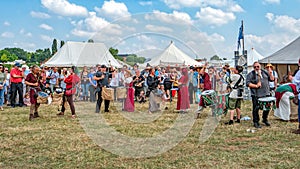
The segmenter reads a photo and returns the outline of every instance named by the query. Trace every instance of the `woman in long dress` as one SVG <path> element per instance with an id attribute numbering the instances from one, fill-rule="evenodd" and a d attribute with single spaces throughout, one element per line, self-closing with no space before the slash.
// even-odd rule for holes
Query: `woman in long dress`
<path id="1" fill-rule="evenodd" d="M 188 87 L 188 72 L 186 68 L 183 68 L 182 71 L 182 75 L 179 80 L 178 85 L 179 83 L 178 97 L 177 106 L 177 110 L 184 111 L 188 111 L 186 110 L 190 108 L 189 96 Z"/>
<path id="2" fill-rule="evenodd" d="M 147 77 L 147 81 L 148 89 L 150 90 L 149 101 L 149 113 L 155 112 L 161 110 L 158 108 L 160 107 L 158 102 L 157 104 L 156 98 L 157 96 L 155 95 L 155 91 L 159 83 L 159 81 L 157 77 L 155 75 L 155 71 L 152 67 L 149 71 L 149 76 Z"/>
<path id="3" fill-rule="evenodd" d="M 125 76 L 125 86 L 127 89 L 127 96 L 125 100 L 124 101 L 124 106 L 123 110 L 129 112 L 134 112 L 134 96 L 133 79 L 130 71 L 126 71 Z"/>

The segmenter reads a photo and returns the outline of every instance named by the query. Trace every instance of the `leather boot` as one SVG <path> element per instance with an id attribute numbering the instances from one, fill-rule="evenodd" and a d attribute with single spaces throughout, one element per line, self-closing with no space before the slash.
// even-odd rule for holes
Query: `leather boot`
<path id="1" fill-rule="evenodd" d="M 36 118 L 40 117 L 38 113 L 39 112 L 35 112 L 33 116 L 35 118 Z"/>
<path id="2" fill-rule="evenodd" d="M 30 114 L 29 117 L 29 121 L 32 121 L 34 119 L 34 115 L 32 114 Z"/>

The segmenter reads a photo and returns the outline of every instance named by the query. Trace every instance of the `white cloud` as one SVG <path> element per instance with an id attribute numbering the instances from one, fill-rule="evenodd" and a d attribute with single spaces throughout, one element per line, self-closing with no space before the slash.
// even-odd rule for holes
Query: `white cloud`
<path id="1" fill-rule="evenodd" d="M 207 7 L 211 6 L 219 8 L 223 8 L 229 11 L 236 12 L 242 12 L 244 11 L 241 6 L 236 3 L 235 1 L 231 0 L 164 0 L 164 3 L 168 6 L 173 9 L 179 9 L 185 7 L 197 7 L 195 8 L 202 7 Z"/>
<path id="2" fill-rule="evenodd" d="M 19 32 L 20 34 L 25 36 L 28 37 L 32 37 L 32 33 L 30 32 L 26 32 L 25 29 L 22 28 Z"/>
<path id="3" fill-rule="evenodd" d="M 180 25 L 185 23 L 186 24 L 192 24 L 193 22 L 189 14 L 183 12 L 173 11 L 173 13 L 168 14 L 168 13 L 157 11 L 159 10 L 154 10 L 153 13 L 149 14 L 146 14 L 145 17 L 146 20 L 158 20 L 165 23 L 177 24 L 181 24 Z"/>
<path id="4" fill-rule="evenodd" d="M 274 24 L 275 28 L 280 29 L 284 31 L 286 31 L 290 33 L 296 34 L 300 34 L 300 19 L 296 19 L 292 17 L 285 15 L 279 15 L 273 16 L 275 15 L 271 13 L 267 13 L 266 16 L 267 19 L 273 24 Z"/>
<path id="5" fill-rule="evenodd" d="M 41 0 L 43 6 L 45 7 L 49 10 L 57 14 L 64 16 L 86 16 L 88 15 L 88 11 L 85 7 L 77 5 L 73 3 L 71 3 L 66 0 Z"/>
<path id="6" fill-rule="evenodd" d="M 109 1 L 105 1 L 102 7 L 100 8 L 95 7 L 95 11 L 96 11 L 101 15 L 103 15 L 109 18 L 116 19 L 126 16 L 130 16 L 130 14 L 126 5 L 124 4 L 126 3 L 116 2 L 113 0 Z"/>
<path id="7" fill-rule="evenodd" d="M 45 35 L 40 35 L 41 39 L 47 42 L 52 42 L 53 39 L 49 36 Z"/>
<path id="8" fill-rule="evenodd" d="M 272 21 L 274 18 L 274 14 L 272 13 L 268 13 L 264 16 L 270 21 Z"/>
<path id="9" fill-rule="evenodd" d="M 280 4 L 280 0 L 263 0 L 263 4 Z"/>
<path id="10" fill-rule="evenodd" d="M 4 24 L 4 26 L 10 26 L 11 25 L 10 22 L 6 21 L 2 24 Z"/>
<path id="11" fill-rule="evenodd" d="M 14 33 L 10 32 L 3 32 L 1 35 L 1 37 L 6 38 L 13 38 L 14 37 Z"/>
<path id="12" fill-rule="evenodd" d="M 54 29 L 50 26 L 46 24 L 42 24 L 38 26 L 43 29 L 51 31 L 49 30 L 53 30 Z"/>
<path id="13" fill-rule="evenodd" d="M 52 17 L 50 15 L 46 13 L 40 12 L 31 11 L 30 14 L 32 17 L 36 18 L 47 19 Z"/>
<path id="14" fill-rule="evenodd" d="M 225 12 L 219 9 L 215 9 L 210 7 L 205 7 L 207 8 L 201 8 L 200 11 L 197 12 L 195 17 L 199 19 L 201 21 L 206 24 L 213 25 L 221 26 L 222 25 L 227 24 L 227 23 L 236 19 L 236 16 L 231 12 Z"/>
<path id="15" fill-rule="evenodd" d="M 162 26 L 152 25 L 149 24 L 145 26 L 145 28 L 151 31 L 158 32 L 170 32 L 174 31 L 170 28 Z"/>
<path id="16" fill-rule="evenodd" d="M 91 36 L 105 27 L 109 25 L 109 22 L 107 21 L 103 18 L 97 17 L 95 12 L 89 12 L 89 16 L 86 19 L 78 21 L 79 22 L 74 21 L 70 22 L 75 26 L 75 30 L 74 28 L 71 33 L 77 36 L 82 37 L 91 37 Z"/>
<path id="17" fill-rule="evenodd" d="M 153 2 L 151 1 L 141 1 L 138 3 L 142 6 L 149 6 L 153 5 Z"/>
<path id="18" fill-rule="evenodd" d="M 213 35 L 208 36 L 208 40 L 212 42 L 224 42 L 225 40 L 225 39 L 222 35 L 215 33 L 211 34 Z"/>

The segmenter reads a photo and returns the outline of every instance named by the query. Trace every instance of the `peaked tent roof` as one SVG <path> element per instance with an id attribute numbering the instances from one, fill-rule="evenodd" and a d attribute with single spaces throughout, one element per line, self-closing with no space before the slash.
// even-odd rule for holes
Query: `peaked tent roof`
<path id="1" fill-rule="evenodd" d="M 297 61 L 300 56 L 300 37 L 299 37 L 293 41 L 286 46 L 281 49 L 273 54 L 263 59 L 259 60 L 260 63 L 264 63 L 281 64 L 297 64 Z"/>
<path id="2" fill-rule="evenodd" d="M 183 65 L 200 65 L 200 63 L 193 59 L 176 47 L 172 41 L 171 41 L 170 45 L 159 55 L 155 57 L 148 62 L 151 66 L 162 65 L 176 65 L 174 64 Z"/>
<path id="3" fill-rule="evenodd" d="M 49 59 L 44 65 L 47 66 L 67 67 L 74 66 L 80 67 L 87 66 L 94 66 L 97 64 L 104 64 L 108 66 L 111 65 L 115 67 L 121 67 L 121 66 L 113 56 L 112 56 L 107 48 L 104 43 L 93 43 L 75 42 L 67 41 L 60 50 Z"/>
<path id="4" fill-rule="evenodd" d="M 254 62 L 260 60 L 264 58 L 264 57 L 253 48 L 251 48 L 251 51 L 250 49 L 247 55 L 247 64 L 248 66 L 252 66 Z"/>

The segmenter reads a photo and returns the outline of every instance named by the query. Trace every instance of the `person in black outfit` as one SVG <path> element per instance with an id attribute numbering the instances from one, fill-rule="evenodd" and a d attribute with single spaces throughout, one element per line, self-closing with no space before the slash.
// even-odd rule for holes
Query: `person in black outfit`
<path id="1" fill-rule="evenodd" d="M 140 73 L 140 70 L 136 70 L 135 73 L 136 74 L 133 78 L 133 85 L 135 89 L 135 97 L 136 101 L 137 99 L 140 95 L 141 91 L 145 90 L 144 89 L 144 85 L 145 79 Z"/>
<path id="2" fill-rule="evenodd" d="M 98 97 L 97 99 L 96 108 L 96 113 L 99 113 L 101 108 L 102 100 L 103 102 L 102 95 L 102 87 L 109 87 L 109 78 L 111 78 L 111 73 L 110 75 L 107 71 L 107 67 L 104 65 L 97 65 L 98 71 L 94 74 L 93 79 L 97 81 L 97 86 L 96 93 Z M 105 112 L 109 112 L 109 105 L 110 101 L 108 100 L 104 100 L 104 104 L 105 108 L 104 110 Z"/>

